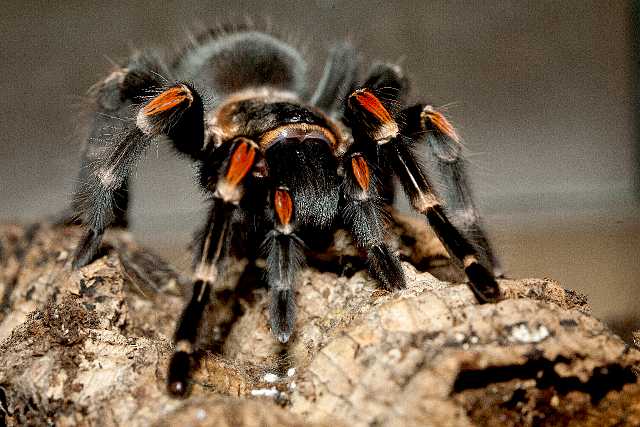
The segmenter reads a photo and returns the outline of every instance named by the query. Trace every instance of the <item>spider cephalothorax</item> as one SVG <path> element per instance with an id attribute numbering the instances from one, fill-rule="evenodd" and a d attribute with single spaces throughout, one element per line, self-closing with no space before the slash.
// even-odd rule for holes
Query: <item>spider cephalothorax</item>
<path id="1" fill-rule="evenodd" d="M 194 291 L 174 334 L 176 345 L 168 376 L 169 391 L 177 395 L 185 393 L 198 328 L 213 285 L 221 277 L 231 258 L 241 256 L 252 262 L 265 258 L 266 279 L 271 289 L 270 323 L 275 337 L 283 343 L 290 339 L 295 319 L 295 280 L 307 253 L 327 246 L 336 228 L 346 228 L 366 257 L 370 274 L 386 289 L 400 289 L 406 284 L 399 260 L 385 242 L 385 214 L 393 200 L 393 177 L 397 178 L 415 210 L 424 215 L 453 258 L 465 269 L 470 287 L 480 302 L 496 301 L 501 295 L 493 273 L 499 267 L 482 229 L 468 190 L 457 133 L 444 115 L 429 105 L 404 106 L 407 83 L 397 65 L 377 65 L 360 81 L 357 74 L 356 55 L 348 44 L 332 49 L 321 78 L 312 95 L 307 95 L 304 61 L 296 50 L 273 36 L 246 29 L 227 32 L 217 31 L 206 33 L 169 62 L 151 53 L 138 53 L 97 86 L 95 93 L 96 108 L 73 207 L 88 229 L 74 256 L 74 268 L 82 267 L 95 257 L 105 230 L 110 225 L 126 225 L 129 174 L 151 141 L 162 136 L 198 164 L 200 185 L 210 198 L 209 215 L 194 252 Z M 412 151 L 419 143 L 427 148 L 427 161 L 421 165 Z M 436 196 L 431 177 L 435 175 L 443 190 Z M 211 95 L 207 101 L 201 94 L 202 89 Z"/>

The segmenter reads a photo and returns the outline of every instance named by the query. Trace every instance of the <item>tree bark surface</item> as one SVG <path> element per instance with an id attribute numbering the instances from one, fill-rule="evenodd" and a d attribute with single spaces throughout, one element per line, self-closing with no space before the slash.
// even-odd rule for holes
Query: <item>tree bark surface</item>
<path id="1" fill-rule="evenodd" d="M 187 400 L 172 399 L 166 392 L 165 375 L 172 348 L 171 335 L 189 292 L 190 278 L 138 245 L 127 232 L 110 232 L 98 260 L 73 273 L 68 264 L 80 231 L 74 228 L 58 228 L 47 225 L 0 225 L 0 425 L 111 425 L 293 426 L 329 425 L 333 426 L 606 425 L 640 425 L 640 350 L 620 339 L 591 314 L 585 297 L 549 279 L 500 280 L 505 299 L 497 304 L 478 305 L 466 285 L 441 281 L 424 269 L 446 278 L 459 276 L 455 268 L 432 260 L 444 258 L 425 226 L 410 220 L 397 220 L 403 238 L 391 243 L 408 262 L 403 262 L 408 288 L 394 293 L 379 290 L 363 270 L 344 276 L 317 266 L 337 265 L 336 270 L 360 270 L 344 260 L 357 257 L 357 251 L 338 240 L 331 255 L 303 271 L 298 280 L 296 333 L 287 346 L 276 343 L 269 330 L 266 290 L 243 275 L 235 292 L 227 286 L 239 279 L 233 271 L 217 290 L 201 331 L 198 367 Z"/>

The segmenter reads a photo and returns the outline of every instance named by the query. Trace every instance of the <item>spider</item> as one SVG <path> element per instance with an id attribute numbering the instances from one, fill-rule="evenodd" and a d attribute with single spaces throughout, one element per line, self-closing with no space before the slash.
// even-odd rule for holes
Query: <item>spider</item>
<path id="1" fill-rule="evenodd" d="M 441 111 L 426 103 L 405 107 L 409 84 L 398 65 L 376 64 L 360 79 L 356 50 L 346 42 L 331 48 L 320 80 L 311 92 L 305 79 L 306 63 L 299 52 L 276 36 L 250 28 L 209 30 L 192 40 L 191 44 L 168 61 L 155 51 L 138 51 L 93 89 L 95 108 L 72 207 L 86 229 L 73 257 L 73 269 L 84 267 L 95 257 L 108 226 L 127 226 L 128 182 L 135 165 L 152 141 L 162 138 L 197 165 L 197 181 L 208 196 L 209 214 L 194 248 L 193 293 L 178 322 L 174 338 L 175 346 L 167 377 L 168 391 L 175 396 L 185 395 L 193 362 L 195 341 L 212 287 L 238 254 L 254 262 L 259 258 L 265 259 L 265 277 L 270 289 L 270 327 L 276 339 L 285 344 L 292 336 L 296 310 L 294 293 L 297 274 L 304 264 L 307 251 L 326 249 L 336 228 L 346 229 L 366 258 L 369 273 L 383 289 L 396 290 L 406 285 L 399 259 L 385 242 L 386 217 L 394 199 L 394 179 L 398 181 L 416 212 L 424 216 L 452 257 L 465 271 L 470 289 L 480 303 L 499 301 L 501 294 L 495 278 L 499 267 L 470 197 L 458 133 Z M 420 162 L 414 152 L 416 147 L 426 147 L 428 161 Z M 437 196 L 433 182 L 441 182 Z"/>

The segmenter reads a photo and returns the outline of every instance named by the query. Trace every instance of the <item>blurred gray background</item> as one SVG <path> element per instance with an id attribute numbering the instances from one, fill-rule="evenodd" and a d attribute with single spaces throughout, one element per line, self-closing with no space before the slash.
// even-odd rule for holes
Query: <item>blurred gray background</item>
<path id="1" fill-rule="evenodd" d="M 366 61 L 398 61 L 412 79 L 414 96 L 444 106 L 465 140 L 469 152 L 476 196 L 509 275 L 549 277 L 589 295 L 595 313 L 621 332 L 640 328 L 639 297 L 640 224 L 633 184 L 638 172 L 635 84 L 638 76 L 634 53 L 633 4 L 623 1 L 411 1 L 401 2 L 353 0 L 278 1 L 234 1 L 40 2 L 3 1 L 0 25 L 0 103 L 0 220 L 31 221 L 61 210 L 68 202 L 78 166 L 77 113 L 88 88 L 111 70 L 111 61 L 125 58 L 133 47 L 176 45 L 185 39 L 186 30 L 194 26 L 253 17 L 289 34 L 304 46 L 310 63 L 310 79 L 315 82 L 331 42 L 347 38 L 359 47 Z M 187 241 L 203 215 L 201 194 L 192 183 L 192 168 L 162 147 L 151 151 L 134 178 L 133 230 L 140 240 L 181 266 L 188 265 Z"/>

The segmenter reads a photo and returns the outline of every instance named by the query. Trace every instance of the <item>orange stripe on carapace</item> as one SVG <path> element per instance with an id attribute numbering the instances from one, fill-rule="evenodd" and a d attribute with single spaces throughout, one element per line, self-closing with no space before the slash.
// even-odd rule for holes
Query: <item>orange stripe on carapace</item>
<path id="1" fill-rule="evenodd" d="M 351 158 L 352 168 L 355 178 L 362 190 L 367 191 L 369 187 L 370 181 L 370 173 L 369 168 L 366 161 L 363 156 L 357 155 Z"/>
<path id="2" fill-rule="evenodd" d="M 442 133 L 450 138 L 455 142 L 459 142 L 459 137 L 455 129 L 442 113 L 435 111 L 427 111 L 427 116 L 434 126 Z"/>
<path id="3" fill-rule="evenodd" d="M 234 150 L 229 163 L 229 167 L 226 175 L 226 179 L 229 184 L 236 185 L 245 177 L 253 165 L 256 154 L 256 149 L 253 144 L 247 141 L 241 141 Z"/>
<path id="4" fill-rule="evenodd" d="M 276 190 L 275 194 L 274 201 L 275 210 L 279 220 L 282 225 L 289 225 L 293 212 L 293 205 L 291 197 L 286 189 L 281 188 Z"/>
<path id="5" fill-rule="evenodd" d="M 354 92 L 353 95 L 362 108 L 363 108 L 370 113 L 375 117 L 382 123 L 388 123 L 392 121 L 390 114 L 380 101 L 373 93 L 365 89 L 361 89 Z"/>
<path id="6" fill-rule="evenodd" d="M 189 104 L 193 101 L 193 97 L 189 89 L 184 85 L 180 85 L 171 88 L 163 92 L 147 103 L 143 109 L 143 114 L 146 116 L 153 116 L 174 108 L 187 100 Z"/>

